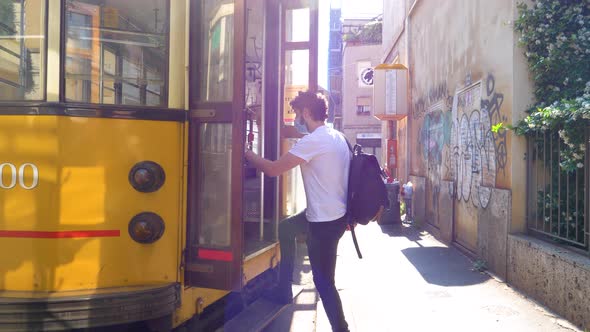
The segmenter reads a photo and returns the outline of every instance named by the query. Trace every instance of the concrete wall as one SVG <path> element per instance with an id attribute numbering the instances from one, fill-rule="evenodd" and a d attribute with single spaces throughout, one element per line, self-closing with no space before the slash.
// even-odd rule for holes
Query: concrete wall
<path id="1" fill-rule="evenodd" d="M 390 56 L 392 50 L 397 50 L 401 46 L 398 37 L 404 32 L 405 24 L 405 18 L 407 13 L 405 1 L 383 1 L 383 9 L 382 48 L 382 53 L 385 57 Z"/>
<path id="2" fill-rule="evenodd" d="M 590 329 L 590 258 L 550 244 L 544 241 L 527 236 L 509 235 L 507 244 L 509 257 L 507 275 L 508 282 L 538 301 L 546 305 L 560 314 L 570 321 L 586 329 Z"/>
<path id="3" fill-rule="evenodd" d="M 494 199 L 490 201 L 490 206 L 486 209 L 480 209 L 478 215 L 477 256 L 485 261 L 488 268 L 501 278 L 505 280 L 507 276 L 506 272 L 507 252 L 507 238 L 511 212 L 511 198 L 512 194 L 510 190 L 497 189 L 495 188 L 491 190 Z"/>
<path id="4" fill-rule="evenodd" d="M 512 50 L 513 64 L 513 82 L 512 124 L 516 124 L 519 120 L 524 118 L 527 114 L 524 112 L 534 103 L 533 86 L 532 79 L 524 53 L 523 49 L 517 46 L 518 37 L 516 34 L 512 41 L 513 46 Z M 526 232 L 526 204 L 522 204 L 522 200 L 526 197 L 526 169 L 521 162 L 513 162 L 510 171 L 512 175 L 512 217 L 509 232 Z M 519 161 L 524 159 L 519 157 L 524 156 L 526 152 L 526 139 L 515 135 L 511 135 L 512 139 L 511 150 L 507 153 L 513 156 L 515 161 Z M 523 1 L 514 1 L 512 5 L 513 7 L 513 22 L 518 16 L 517 3 L 522 2 L 532 5 L 532 0 L 527 0 Z"/>
<path id="5" fill-rule="evenodd" d="M 424 207 L 425 201 L 425 178 L 417 176 L 409 176 L 409 180 L 413 183 L 413 194 L 412 201 L 414 222 L 419 226 L 425 224 L 425 211 Z"/>
<path id="6" fill-rule="evenodd" d="M 398 150 L 398 164 L 399 180 L 406 183 L 409 176 L 408 137 L 408 121 L 407 117 L 397 122 L 397 128 Z"/>

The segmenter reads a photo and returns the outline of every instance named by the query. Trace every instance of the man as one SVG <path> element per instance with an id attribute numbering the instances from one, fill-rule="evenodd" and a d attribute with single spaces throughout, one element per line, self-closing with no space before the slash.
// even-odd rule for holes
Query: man
<path id="1" fill-rule="evenodd" d="M 310 92 L 299 92 L 298 96 L 293 99 L 290 104 L 296 114 L 295 126 L 300 132 L 310 132 L 301 138 L 290 151 L 274 162 L 260 157 L 251 151 L 247 151 L 245 156 L 249 163 L 269 176 L 277 176 L 297 166 L 301 168 L 307 203 L 307 209 L 279 223 L 279 238 L 281 253 L 279 284 L 272 294 L 272 300 L 282 303 L 292 303 L 291 282 L 294 268 L 295 248 L 295 236 L 307 232 L 307 243 L 314 283 L 320 295 L 333 331 L 348 331 L 348 325 L 345 319 L 340 298 L 335 285 L 335 272 L 338 242 L 345 231 L 347 224 L 345 219 L 348 178 L 351 154 L 347 142 L 341 133 L 326 126 L 324 122 L 327 117 L 327 103 L 325 98 L 321 95 Z"/>

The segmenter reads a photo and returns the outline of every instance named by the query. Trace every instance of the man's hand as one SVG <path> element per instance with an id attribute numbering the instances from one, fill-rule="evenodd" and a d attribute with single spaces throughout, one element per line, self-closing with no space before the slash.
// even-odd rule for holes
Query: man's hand
<path id="1" fill-rule="evenodd" d="M 256 155 L 252 150 L 248 149 L 246 149 L 244 155 L 245 159 L 249 162 L 251 162 Z"/>

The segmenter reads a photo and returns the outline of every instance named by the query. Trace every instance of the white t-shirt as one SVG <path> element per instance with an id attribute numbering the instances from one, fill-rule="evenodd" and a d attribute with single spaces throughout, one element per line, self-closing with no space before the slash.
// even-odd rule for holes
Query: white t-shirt
<path id="1" fill-rule="evenodd" d="M 311 222 L 322 222 L 335 220 L 345 215 L 348 183 L 348 176 L 351 156 L 349 148 L 343 135 L 339 132 L 326 126 L 322 126 L 300 139 L 288 152 L 307 161 L 300 165 L 307 199 L 306 218 Z"/>

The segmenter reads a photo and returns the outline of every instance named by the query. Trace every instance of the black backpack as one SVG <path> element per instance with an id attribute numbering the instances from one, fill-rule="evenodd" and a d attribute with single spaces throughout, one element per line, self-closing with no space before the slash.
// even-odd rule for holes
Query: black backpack
<path id="1" fill-rule="evenodd" d="M 360 224 L 365 225 L 378 217 L 379 212 L 389 205 L 387 190 L 384 183 L 383 172 L 379 165 L 377 158 L 373 155 L 364 153 L 361 146 L 357 143 L 353 149 L 348 141 L 347 142 L 352 153 L 349 174 L 347 206 L 347 221 L 349 225 L 357 253 L 360 259 L 362 257 L 354 231 L 355 224 Z"/>

